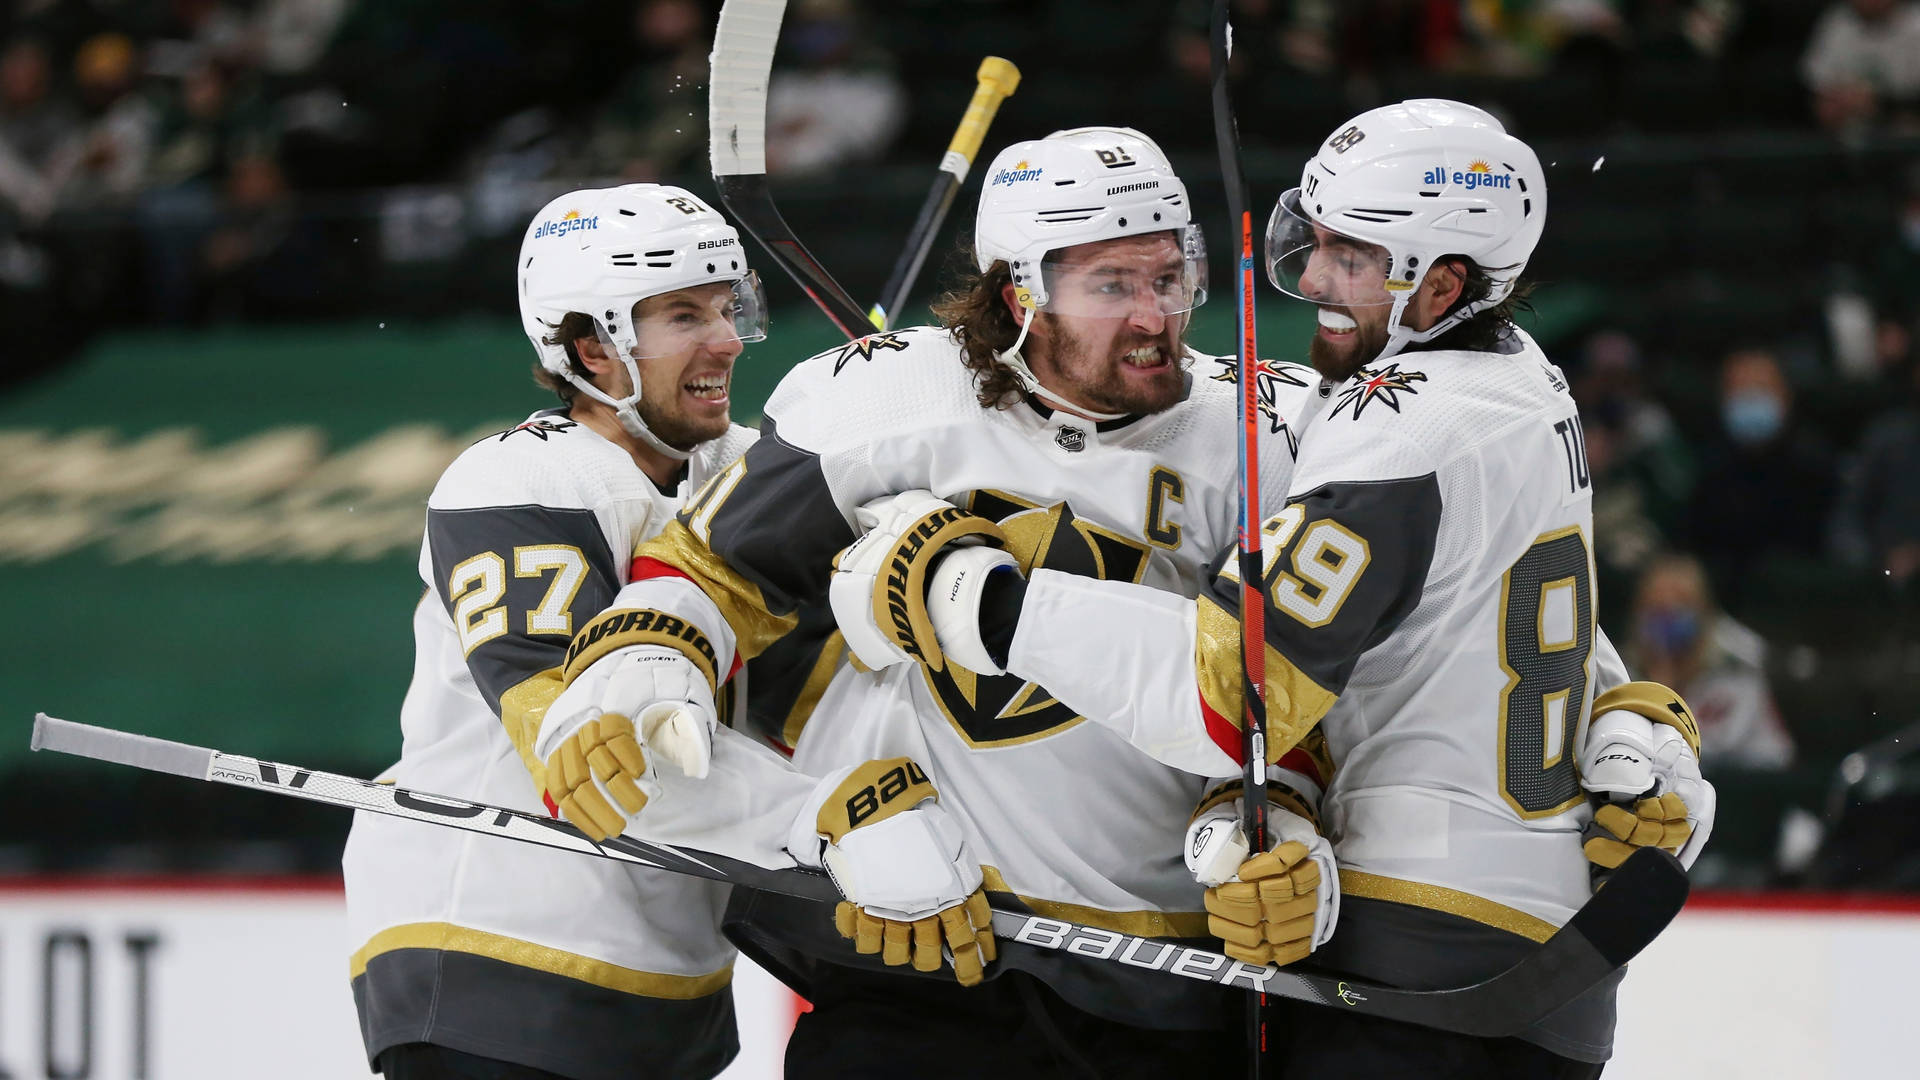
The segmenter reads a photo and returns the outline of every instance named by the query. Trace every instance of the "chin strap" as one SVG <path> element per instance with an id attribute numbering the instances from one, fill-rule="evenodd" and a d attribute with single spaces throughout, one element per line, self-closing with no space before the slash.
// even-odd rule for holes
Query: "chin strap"
<path id="1" fill-rule="evenodd" d="M 1510 280 L 1504 287 L 1496 287 L 1492 294 L 1478 301 L 1462 306 L 1423 331 L 1410 330 L 1403 326 L 1401 319 L 1414 290 L 1401 291 L 1395 295 L 1388 325 L 1388 340 L 1371 363 L 1376 363 L 1396 355 L 1408 345 L 1431 341 L 1452 330 L 1481 312 L 1497 305 L 1513 290 Z"/>
<path id="2" fill-rule="evenodd" d="M 1027 316 L 1022 322 L 1015 341 L 1008 349 L 997 354 L 996 359 L 1013 372 L 1025 391 L 1054 405 L 1098 422 L 1122 419 L 1127 413 L 1106 413 L 1091 409 L 1053 392 L 1042 385 L 1019 350 L 1026 340 L 1036 312 L 1032 306 L 1026 306 Z"/>
<path id="3" fill-rule="evenodd" d="M 693 451 L 680 449 L 667 444 L 650 431 L 637 413 L 638 393 L 628 398 L 616 400 L 570 370 L 564 377 L 581 392 L 613 409 L 616 418 L 622 429 L 657 452 L 675 461 L 687 461 L 693 456 Z M 633 384 L 637 389 L 640 385 L 639 373 L 631 360 L 623 359 Z"/>

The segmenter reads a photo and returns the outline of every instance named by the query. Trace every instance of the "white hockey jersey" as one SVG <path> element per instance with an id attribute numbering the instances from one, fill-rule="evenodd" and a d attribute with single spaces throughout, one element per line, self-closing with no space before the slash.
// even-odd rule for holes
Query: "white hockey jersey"
<path id="1" fill-rule="evenodd" d="M 824 604 L 834 555 L 854 539 L 853 511 L 876 497 L 919 487 L 1000 523 L 1023 566 L 1133 583 L 1191 598 L 1205 585 L 1213 553 L 1233 539 L 1237 500 L 1235 393 L 1226 362 L 1192 354 L 1188 395 L 1163 413 L 1098 423 L 1025 401 L 1003 409 L 982 408 L 957 345 L 945 331 L 924 327 L 869 336 L 801 363 L 768 401 L 763 437 L 726 475 L 696 497 L 675 525 L 639 550 L 636 573 L 614 606 L 666 611 L 704 632 L 724 674 L 729 658 L 752 657 L 789 629 L 798 609 Z M 1205 937 L 1201 892 L 1182 863 L 1179 839 L 1206 781 L 1152 760 L 1027 680 L 905 666 L 872 675 L 841 669 L 798 740 L 795 763 L 815 773 L 881 756 L 908 754 L 925 767 L 986 868 L 988 891 L 1080 922 L 1154 936 Z M 1213 1001 L 1182 1012 L 1160 987 L 1147 996 L 1113 979 L 1131 969 L 1076 961 L 1015 946 L 1003 948 L 1001 967 L 1025 967 L 1085 1010 L 1155 1028 L 1212 1026 L 1235 1013 Z M 1317 404 L 1311 369 L 1270 363 L 1261 378 L 1266 408 L 1263 482 L 1277 499 L 1291 471 L 1294 429 Z M 798 907 L 789 918 L 797 935 L 821 938 L 812 956 L 857 963 L 820 913 Z M 785 905 L 766 897 L 748 933 L 780 938 Z M 638 826 L 650 837 L 681 842 L 659 819 Z"/>
<path id="2" fill-rule="evenodd" d="M 1517 329 L 1494 352 L 1408 351 L 1343 383 L 1303 443 L 1285 508 L 1266 522 L 1263 578 L 1269 758 L 1320 726 L 1333 762 L 1321 814 L 1341 869 L 1343 912 L 1333 940 L 1313 959 L 1336 970 L 1426 989 L 1463 984 L 1497 971 L 1564 923 L 1592 894 L 1579 832 L 1591 815 L 1575 774 L 1574 739 L 1597 691 L 1625 681 L 1625 671 L 1595 625 L 1590 482 L 1577 410 L 1559 370 Z M 1240 758 L 1240 584 L 1232 559 L 1223 556 L 1218 577 L 1197 604 L 1042 572 L 1031 577 L 1008 665 L 1163 760 L 1203 773 L 1222 773 Z M 1567 1057 L 1604 1061 L 1610 1047 L 1611 984 L 1525 1036 Z M 1191 656 L 1182 663 L 1096 665 L 1117 650 L 1170 650 L 1183 635 Z"/>
<path id="3" fill-rule="evenodd" d="M 631 1077 L 637 1061 L 661 1075 L 701 1077 L 718 1073 L 737 1050 L 729 983 L 734 952 L 718 930 L 727 888 L 711 882 L 363 812 L 356 816 L 343 861 L 353 953 L 351 975 L 369 1057 L 396 1043 L 425 1041 L 587 1080 Z M 430 497 L 419 569 L 427 590 L 415 610 L 416 668 L 401 711 L 403 756 L 383 779 L 420 791 L 445 793 L 543 813 L 536 763 L 524 751 L 559 686 L 558 672 L 571 635 L 607 606 L 628 577 L 632 547 L 668 523 L 687 493 L 736 458 L 756 436 L 743 426 L 698 449 L 676 491 L 661 492 L 623 450 L 554 408 L 470 447 L 447 468 Z"/>

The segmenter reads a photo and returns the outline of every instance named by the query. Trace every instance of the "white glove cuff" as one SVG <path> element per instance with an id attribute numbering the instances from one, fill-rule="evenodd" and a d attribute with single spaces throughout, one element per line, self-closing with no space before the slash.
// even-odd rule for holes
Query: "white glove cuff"
<path id="1" fill-rule="evenodd" d="M 1577 756 L 1582 786 L 1590 792 L 1637 797 L 1649 791 L 1655 780 L 1652 758 L 1656 725 L 1645 717 L 1627 709 L 1613 709 L 1594 717 L 1589 725 Z"/>
<path id="2" fill-rule="evenodd" d="M 994 572 L 1006 570 L 1018 573 L 1018 562 L 1010 553 L 998 548 L 980 545 L 959 546 L 936 561 L 930 575 L 927 602 L 928 614 L 943 655 L 968 671 L 996 676 L 1005 674 L 1005 669 L 993 660 L 982 638 L 980 626 L 980 605 L 985 584 Z"/>

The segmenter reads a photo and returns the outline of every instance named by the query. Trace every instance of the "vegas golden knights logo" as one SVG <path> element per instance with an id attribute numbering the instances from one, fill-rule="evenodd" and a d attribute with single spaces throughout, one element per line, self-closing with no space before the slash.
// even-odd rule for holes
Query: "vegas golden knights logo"
<path id="1" fill-rule="evenodd" d="M 1007 548 L 1019 561 L 1024 574 L 1043 567 L 1099 579 L 1140 582 L 1147 566 L 1150 548 L 1141 541 L 1078 518 L 1065 502 L 1044 506 L 1003 492 L 978 490 L 967 501 L 971 512 L 997 522 L 1007 537 Z M 1013 675 L 980 676 L 951 664 L 938 673 L 924 667 L 920 670 L 948 717 L 971 746 L 991 746 L 1030 741 L 1078 723 L 1082 718 L 1040 686 Z"/>

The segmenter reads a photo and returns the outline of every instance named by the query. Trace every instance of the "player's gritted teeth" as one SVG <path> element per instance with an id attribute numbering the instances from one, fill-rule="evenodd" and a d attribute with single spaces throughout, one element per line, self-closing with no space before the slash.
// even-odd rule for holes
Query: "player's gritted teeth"
<path id="1" fill-rule="evenodd" d="M 708 404 L 724 405 L 728 400 L 728 386 L 730 379 L 727 373 L 721 372 L 702 375 L 689 379 L 682 385 L 685 392 L 697 401 Z"/>
<path id="2" fill-rule="evenodd" d="M 1165 366 L 1168 361 L 1164 350 L 1157 344 L 1135 348 L 1122 355 L 1122 361 L 1126 366 L 1141 369 L 1156 369 Z"/>

